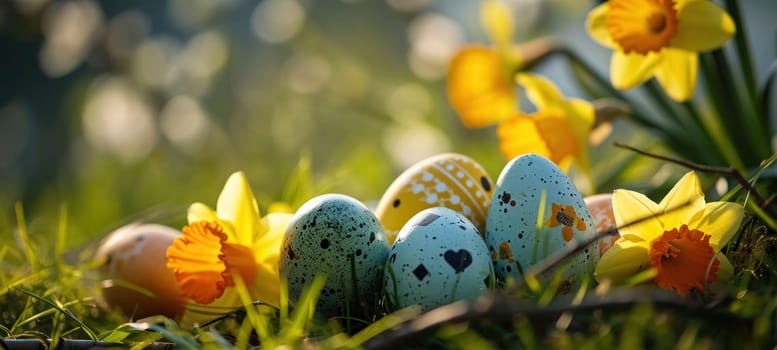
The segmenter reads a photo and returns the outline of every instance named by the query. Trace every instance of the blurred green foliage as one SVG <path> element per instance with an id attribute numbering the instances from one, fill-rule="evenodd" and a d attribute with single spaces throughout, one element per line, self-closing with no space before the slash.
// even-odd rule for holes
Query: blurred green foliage
<path id="1" fill-rule="evenodd" d="M 198 200 L 213 205 L 229 173 L 245 170 L 263 212 L 273 202 L 284 201 L 294 206 L 321 192 L 344 192 L 372 206 L 399 173 L 416 161 L 439 152 L 456 151 L 478 160 L 495 180 L 506 161 L 499 152 L 493 128 L 464 129 L 445 97 L 445 65 L 456 49 L 469 42 L 487 42 L 478 17 L 478 1 L 406 0 L 367 1 L 263 0 L 143 0 L 128 2 L 85 0 L 12 0 L 0 4 L 0 176 L 0 312 L 0 336 L 62 337 L 152 342 L 164 336 L 182 346 L 197 343 L 222 345 L 228 341 L 214 331 L 203 330 L 198 339 L 162 319 L 150 334 L 95 306 L 95 280 L 84 247 L 127 222 L 141 220 L 183 227 L 187 205 Z M 766 229 L 752 222 L 729 252 L 740 269 L 728 310 L 743 317 L 730 329 L 726 320 L 713 320 L 711 329 L 698 317 L 643 305 L 626 313 L 597 311 L 579 318 L 566 329 L 527 318 L 515 318 L 508 324 L 448 325 L 427 341 L 431 347 L 447 344 L 488 347 L 629 348 L 634 346 L 727 348 L 743 336 L 758 345 L 775 344 L 774 239 L 765 236 Z M 615 120 L 612 133 L 590 151 L 598 192 L 624 187 L 661 197 L 685 169 L 650 159 L 611 146 L 614 139 L 660 154 L 668 150 L 651 135 L 623 120 Z M 596 1 L 556 0 L 512 0 L 519 42 L 545 35 L 557 35 L 599 71 L 606 72 L 609 53 L 595 44 L 582 29 L 584 16 Z M 757 72 L 764 73 L 774 56 L 777 6 L 773 0 L 741 0 L 753 46 Z M 566 95 L 589 98 L 564 61 L 553 58 L 535 67 L 538 72 L 552 77 Z M 338 333 L 320 343 L 331 346 L 359 346 L 373 334 L 368 332 L 348 337 Z M 300 346 L 305 330 L 298 324 L 273 341 Z M 405 319 L 386 317 L 371 330 L 376 334 Z M 230 320 L 241 336 L 244 343 L 251 329 Z M 727 334 L 730 344 L 714 343 L 719 331 Z M 715 189 L 712 176 L 704 182 L 705 189 Z M 310 322 L 303 314 L 294 318 L 297 323 Z"/>
<path id="2" fill-rule="evenodd" d="M 448 151 L 464 153 L 479 161 L 495 179 L 506 161 L 498 151 L 493 129 L 466 130 L 447 104 L 444 80 L 446 61 L 462 44 L 487 41 L 477 16 L 479 3 L 424 0 L 351 1 L 267 0 L 256 2 L 240 0 L 186 0 L 118 2 L 87 0 L 60 1 L 14 0 L 0 3 L 0 47 L 3 53 L 0 74 L 0 235 L 10 240 L 15 223 L 13 203 L 21 202 L 28 214 L 30 239 L 42 246 L 50 238 L 38 233 L 56 225 L 61 207 L 68 211 L 66 249 L 76 249 L 130 220 L 145 220 L 182 227 L 186 207 L 195 200 L 212 204 L 229 173 L 244 169 L 264 211 L 274 201 L 300 202 L 299 192 L 288 189 L 300 166 L 310 168 L 308 195 L 339 191 L 371 204 L 377 201 L 394 178 L 412 163 L 432 154 Z M 614 138 L 658 153 L 666 151 L 661 144 L 626 121 L 617 120 L 609 137 L 590 151 L 597 191 L 604 192 L 620 187 L 663 194 L 682 169 L 613 148 Z M 527 40 L 545 35 L 559 36 L 599 70 L 606 70 L 608 53 L 595 45 L 580 28 L 593 2 L 511 0 L 517 20 L 516 40 Z M 765 0 L 742 3 L 756 40 L 771 37 L 775 3 Z M 553 79 L 570 96 L 588 97 L 571 77 L 567 63 L 552 58 L 536 68 Z M 774 41 L 767 45 L 754 45 L 757 69 L 764 72 Z"/>

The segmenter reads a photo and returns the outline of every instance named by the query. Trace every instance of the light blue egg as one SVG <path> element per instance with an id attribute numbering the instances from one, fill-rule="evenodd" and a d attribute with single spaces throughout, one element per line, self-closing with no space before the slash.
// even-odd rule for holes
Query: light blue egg
<path id="1" fill-rule="evenodd" d="M 387 303 L 390 309 L 398 309 L 417 304 L 424 310 L 464 299 L 473 299 L 488 291 L 493 284 L 493 267 L 488 250 L 477 228 L 462 214 L 445 207 L 435 207 L 423 210 L 413 216 L 401 229 L 390 251 L 384 276 L 384 285 Z"/>
<path id="2" fill-rule="evenodd" d="M 581 195 L 569 177 L 551 161 L 541 155 L 533 154 L 525 154 L 512 159 L 503 169 L 497 180 L 487 219 L 485 240 L 491 253 L 497 278 L 502 281 L 524 279 L 524 273 L 532 266 L 554 254 L 565 251 L 572 242 L 590 239 L 596 235 L 593 220 Z M 561 266 L 563 278 L 573 286 L 578 285 L 583 278 L 590 277 L 599 258 L 598 249 L 593 245 L 566 261 L 566 264 Z"/>

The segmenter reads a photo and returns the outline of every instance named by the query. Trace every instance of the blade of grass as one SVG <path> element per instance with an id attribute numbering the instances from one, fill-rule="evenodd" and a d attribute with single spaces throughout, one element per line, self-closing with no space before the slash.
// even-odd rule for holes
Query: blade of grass
<path id="1" fill-rule="evenodd" d="M 97 336 L 91 328 L 85 324 L 79 319 L 69 310 L 62 307 L 58 305 L 59 303 L 50 300 L 46 298 L 40 296 L 30 290 L 25 288 L 19 287 L 16 289 L 55 309 L 61 313 L 81 327 L 82 329 L 91 340 L 97 340 Z"/>
<path id="2" fill-rule="evenodd" d="M 4 282 L 4 285 L 0 289 L 0 296 L 3 296 L 11 290 L 21 285 L 38 283 L 40 281 L 49 273 L 44 270 L 40 270 L 27 275 L 26 275 L 15 280 L 11 281 Z"/>
<path id="3" fill-rule="evenodd" d="M 239 273 L 233 276 L 235 282 L 235 286 L 246 313 L 246 318 L 243 323 L 249 323 L 256 332 L 263 344 L 271 338 L 267 323 L 267 319 L 260 315 L 257 311 L 247 288 Z M 248 345 L 248 338 L 251 334 L 241 332 L 238 337 L 238 341 L 235 345 L 238 349 Z M 268 343 L 268 347 L 272 347 Z"/>
<path id="4" fill-rule="evenodd" d="M 409 307 L 387 315 L 377 320 L 348 339 L 345 344 L 344 348 L 359 348 L 367 341 L 376 335 L 386 331 L 401 323 L 406 322 L 418 316 L 421 311 L 419 307 Z"/>
<path id="5" fill-rule="evenodd" d="M 773 87 L 775 79 L 777 79 L 777 60 L 774 60 L 770 66 L 766 74 L 766 79 L 759 95 L 760 103 L 759 107 L 760 109 L 760 114 L 764 116 L 767 121 L 771 120 L 771 116 L 772 100 L 771 96 L 773 91 Z"/>
<path id="6" fill-rule="evenodd" d="M 0 331 L 1 331 L 5 334 L 1 336 L 0 337 L 1 338 L 7 338 L 11 336 L 12 334 L 10 329 L 5 326 L 1 324 L 0 325 Z"/>
<path id="7" fill-rule="evenodd" d="M 751 53 L 751 49 L 747 39 L 747 33 L 745 23 L 740 11 L 739 0 L 724 0 L 725 6 L 737 26 L 734 41 L 738 57 L 739 65 L 742 71 L 742 76 L 745 81 L 745 86 L 751 100 L 755 102 L 756 94 L 756 76 Z"/>
<path id="8" fill-rule="evenodd" d="M 297 339 L 305 334 L 304 330 L 307 329 L 314 316 L 315 308 L 320 293 L 326 283 L 327 277 L 324 275 L 317 275 L 313 282 L 306 287 L 300 298 L 295 305 L 291 317 L 291 322 L 283 325 L 280 334 L 281 341 L 291 343 L 290 339 Z"/>
<path id="9" fill-rule="evenodd" d="M 176 348 L 191 349 L 200 349 L 204 347 L 199 343 L 195 337 L 190 331 L 182 329 L 176 322 L 165 316 L 158 315 L 149 317 L 143 319 L 143 322 L 137 322 L 127 323 L 126 325 L 142 331 L 152 331 L 160 334 L 169 341 L 175 343 Z M 161 344 L 164 345 L 168 345 L 169 348 L 169 344 Z"/>
<path id="10" fill-rule="evenodd" d="M 18 228 L 19 235 L 21 240 L 22 248 L 25 254 L 25 256 L 29 265 L 33 271 L 37 271 L 39 268 L 39 263 L 37 257 L 30 241 L 28 232 L 25 220 L 24 211 L 23 207 L 21 202 L 16 202 L 15 209 Z"/>
<path id="11" fill-rule="evenodd" d="M 55 256 L 58 260 L 63 258 L 65 251 L 65 247 L 67 240 L 67 226 L 68 222 L 67 215 L 67 206 L 63 204 L 60 208 L 59 218 L 58 223 L 57 231 L 57 235 L 55 243 Z M 62 265 L 61 261 L 58 265 Z"/>
<path id="12" fill-rule="evenodd" d="M 716 128 L 700 118 L 694 107 L 689 103 L 678 104 L 667 97 L 655 80 L 650 80 L 641 86 L 654 103 L 659 106 L 665 115 L 673 117 L 673 121 L 681 125 L 685 132 L 684 137 L 694 140 L 689 149 L 681 150 L 678 153 L 686 158 L 697 160 L 696 157 L 702 157 L 701 162 L 711 164 L 723 164 L 724 160 L 735 156 L 730 149 L 730 147 L 726 148 L 724 136 L 720 135 L 720 128 Z M 716 152 L 709 152 L 713 150 Z"/>
<path id="13" fill-rule="evenodd" d="M 174 343 L 175 343 L 176 347 L 189 350 L 197 350 L 203 347 L 194 338 L 190 336 L 185 336 L 172 331 L 160 325 L 154 324 L 148 325 L 148 329 L 162 334 L 164 338 Z"/>

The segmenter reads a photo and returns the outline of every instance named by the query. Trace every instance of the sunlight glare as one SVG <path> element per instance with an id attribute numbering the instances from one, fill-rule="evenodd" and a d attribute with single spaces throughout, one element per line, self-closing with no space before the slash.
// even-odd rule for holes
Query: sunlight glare
<path id="1" fill-rule="evenodd" d="M 154 113 L 153 108 L 142 94 L 125 79 L 114 77 L 102 77 L 94 80 L 87 93 L 87 101 L 84 108 L 82 117 L 85 136 L 90 145 L 98 149 L 109 153 L 116 157 L 121 163 L 130 164 L 135 163 L 145 158 L 155 147 L 157 140 L 156 128 L 153 117 Z"/>

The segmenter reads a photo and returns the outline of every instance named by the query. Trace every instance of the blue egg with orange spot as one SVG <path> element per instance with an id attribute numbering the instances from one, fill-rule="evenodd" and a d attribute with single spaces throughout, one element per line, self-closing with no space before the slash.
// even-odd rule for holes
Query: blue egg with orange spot
<path id="1" fill-rule="evenodd" d="M 513 159 L 504 167 L 497 180 L 487 219 L 485 240 L 491 253 L 496 277 L 503 282 L 512 279 L 520 280 L 524 278 L 526 271 L 534 265 L 555 254 L 563 252 L 576 242 L 581 242 L 596 236 L 595 224 L 581 195 L 570 178 L 550 160 L 538 154 L 524 154 Z M 576 255 L 566 260 L 566 264 L 559 267 L 568 286 L 577 286 L 585 276 L 590 277 L 599 258 L 599 251 L 596 245 L 592 245 Z"/>

